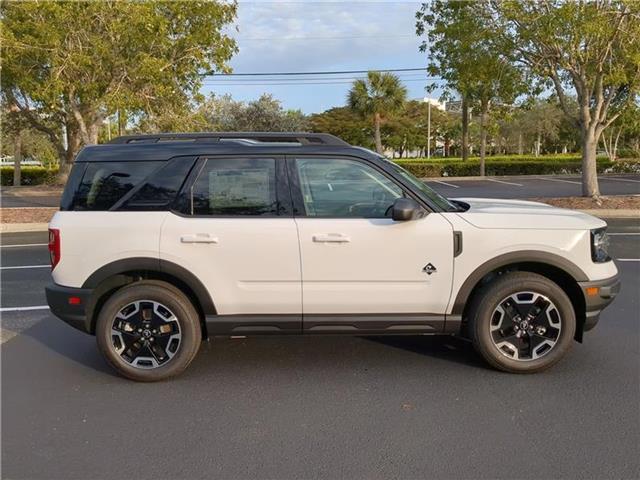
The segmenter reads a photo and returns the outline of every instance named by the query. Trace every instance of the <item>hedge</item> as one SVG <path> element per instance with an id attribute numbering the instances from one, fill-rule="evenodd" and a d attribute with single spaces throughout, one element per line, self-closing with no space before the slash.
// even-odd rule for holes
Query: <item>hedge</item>
<path id="1" fill-rule="evenodd" d="M 485 161 L 485 175 L 530 175 L 553 174 L 573 174 L 581 172 L 581 160 L 521 160 L 510 161 L 502 160 L 496 160 L 492 158 Z M 396 163 L 420 178 L 429 177 L 438 177 L 475 176 L 480 174 L 480 165 L 478 160 L 460 161 L 414 161 L 396 160 Z M 640 173 L 640 161 L 623 161 L 611 162 L 605 159 L 597 159 L 597 169 L 599 173 Z"/>
<path id="2" fill-rule="evenodd" d="M 51 184 L 55 183 L 58 172 L 58 168 L 48 169 L 44 167 L 30 166 L 23 166 L 21 169 L 21 185 L 30 185 Z M 3 186 L 13 186 L 13 179 L 14 167 L 7 166 L 5 167 L 0 167 L 0 184 Z"/>
<path id="3" fill-rule="evenodd" d="M 499 162 L 526 162 L 533 161 L 554 162 L 577 161 L 581 160 L 580 154 L 572 153 L 568 154 L 541 155 L 537 157 L 533 155 L 504 155 L 488 156 L 486 161 Z M 463 161 L 461 157 L 433 157 L 430 159 L 423 157 L 418 157 L 416 158 L 401 158 L 394 159 L 394 161 L 413 162 L 427 162 L 440 163 L 461 162 Z M 479 157 L 475 156 L 470 156 L 467 161 L 472 162 L 474 161 L 479 162 Z M 597 159 L 606 159 L 606 156 L 602 156 Z"/>

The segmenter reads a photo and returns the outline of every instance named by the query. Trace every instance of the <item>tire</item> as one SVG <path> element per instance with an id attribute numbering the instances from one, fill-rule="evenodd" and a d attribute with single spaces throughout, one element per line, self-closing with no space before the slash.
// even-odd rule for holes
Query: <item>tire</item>
<path id="1" fill-rule="evenodd" d="M 104 304 L 98 315 L 96 326 L 96 337 L 99 350 L 110 365 L 119 373 L 129 379 L 144 382 L 151 382 L 164 380 L 182 373 L 195 357 L 200 346 L 202 334 L 198 313 L 188 298 L 177 288 L 167 283 L 153 280 L 145 280 L 126 286 L 115 292 Z"/>
<path id="2" fill-rule="evenodd" d="M 491 366 L 500 370 L 511 373 L 534 373 L 542 371 L 557 363 L 570 350 L 576 327 L 575 313 L 571 301 L 559 286 L 544 276 L 528 272 L 512 272 L 501 275 L 478 291 L 470 305 L 469 324 L 469 331 L 474 347 Z"/>

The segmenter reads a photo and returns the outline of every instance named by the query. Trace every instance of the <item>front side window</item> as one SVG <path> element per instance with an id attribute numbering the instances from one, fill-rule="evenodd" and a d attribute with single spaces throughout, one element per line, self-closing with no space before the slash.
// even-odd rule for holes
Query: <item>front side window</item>
<path id="1" fill-rule="evenodd" d="M 276 176 L 276 168 L 275 159 L 269 158 L 248 158 L 246 159 L 207 159 L 204 165 L 191 189 L 191 211 L 192 215 L 239 216 L 254 216 L 277 215 Z"/>
<path id="2" fill-rule="evenodd" d="M 345 159 L 317 158 L 297 158 L 296 164 L 306 216 L 313 217 L 366 218 L 382 218 L 391 216 L 391 207 L 396 199 L 403 196 L 403 191 L 387 177 L 370 166 L 358 161 Z"/>

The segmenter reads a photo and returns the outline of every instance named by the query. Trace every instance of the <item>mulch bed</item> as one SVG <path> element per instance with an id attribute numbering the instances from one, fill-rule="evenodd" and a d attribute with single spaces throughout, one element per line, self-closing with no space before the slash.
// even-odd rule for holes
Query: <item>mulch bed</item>
<path id="1" fill-rule="evenodd" d="M 0 209 L 0 218 L 2 223 L 48 223 L 55 212 L 59 210 L 58 208 L 47 208 L 44 207 L 40 208 L 4 208 Z"/>

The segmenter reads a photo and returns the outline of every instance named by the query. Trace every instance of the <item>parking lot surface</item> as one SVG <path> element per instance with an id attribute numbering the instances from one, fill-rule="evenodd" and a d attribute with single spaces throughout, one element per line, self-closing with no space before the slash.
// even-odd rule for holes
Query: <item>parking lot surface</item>
<path id="1" fill-rule="evenodd" d="M 454 179 L 450 180 L 445 177 L 436 179 L 431 179 L 426 182 L 430 187 L 447 197 L 478 197 L 511 198 L 560 197 L 581 196 L 581 177 L 576 175 L 551 175 L 549 176 L 526 176 L 488 177 L 484 179 Z M 598 176 L 601 195 L 640 195 L 640 175 L 630 174 L 628 175 L 602 175 Z"/>
<path id="2" fill-rule="evenodd" d="M 640 226 L 636 220 L 611 220 L 612 250 L 621 273 L 623 288 L 617 300 L 603 314 L 599 325 L 560 363 L 542 375 L 510 375 L 489 369 L 467 342 L 451 337 L 270 337 L 206 341 L 192 366 L 179 378 L 159 384 L 138 384 L 116 376 L 99 356 L 94 338 L 72 329 L 46 311 L 43 288 L 48 279 L 45 233 L 7 234 L 2 237 L 2 437 L 2 477 L 7 478 L 439 478 L 640 478 L 640 404 Z"/>

